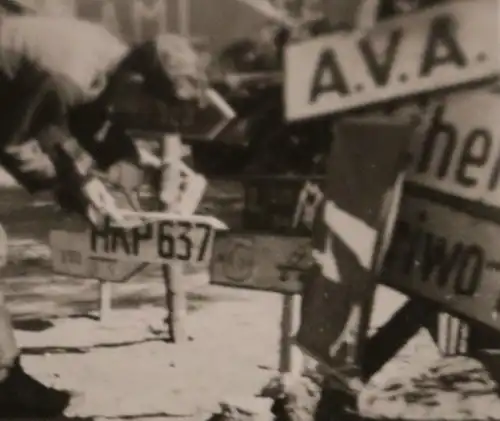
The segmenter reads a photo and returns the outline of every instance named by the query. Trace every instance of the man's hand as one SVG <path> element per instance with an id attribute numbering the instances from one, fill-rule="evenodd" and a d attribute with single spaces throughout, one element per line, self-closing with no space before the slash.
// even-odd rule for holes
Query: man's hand
<path id="1" fill-rule="evenodd" d="M 105 182 L 96 176 L 91 176 L 79 187 L 68 183 L 59 186 L 54 192 L 56 201 L 62 209 L 67 212 L 76 213 L 83 217 L 94 226 L 101 226 L 107 219 L 111 219 L 111 224 L 122 228 L 129 229 L 143 224 L 143 221 L 138 217 L 131 217 L 130 213 L 124 214 L 110 190 L 106 185 Z"/>
<path id="2" fill-rule="evenodd" d="M 83 185 L 82 190 L 84 197 L 87 201 L 86 214 L 87 218 L 93 225 L 98 226 L 102 225 L 107 218 L 111 219 L 111 223 L 119 227 L 129 229 L 142 225 L 143 221 L 138 217 L 125 216 L 121 209 L 118 206 L 115 199 L 106 186 L 99 178 L 94 177 L 90 179 Z"/>

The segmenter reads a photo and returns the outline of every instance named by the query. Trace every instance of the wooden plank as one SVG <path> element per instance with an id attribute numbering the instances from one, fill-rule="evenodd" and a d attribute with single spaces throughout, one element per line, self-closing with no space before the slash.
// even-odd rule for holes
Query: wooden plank
<path id="1" fill-rule="evenodd" d="M 367 342 L 363 360 L 362 369 L 364 380 L 367 381 L 407 343 L 421 328 L 429 325 L 435 320 L 437 308 L 425 300 L 417 299 L 411 299 L 398 310 L 385 325 L 380 328 Z"/>
<path id="2" fill-rule="evenodd" d="M 312 263 L 311 258 L 310 239 L 298 237 L 281 237 L 269 235 L 235 234 L 222 234 L 216 237 L 211 268 L 211 284 L 289 294 L 298 294 L 302 288 L 301 283 L 297 276 L 293 276 L 289 279 L 281 275 L 290 272 L 304 270 Z"/>

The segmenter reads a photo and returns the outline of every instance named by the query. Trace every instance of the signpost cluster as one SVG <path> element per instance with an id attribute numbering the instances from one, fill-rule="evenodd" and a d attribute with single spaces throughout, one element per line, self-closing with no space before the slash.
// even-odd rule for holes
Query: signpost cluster
<path id="1" fill-rule="evenodd" d="M 304 274 L 301 322 L 296 341 L 300 348 L 325 365 L 347 390 L 354 394 L 423 326 L 437 333 L 437 341 L 442 353 L 469 354 L 474 351 L 473 333 L 482 326 L 500 330 L 499 303 L 498 225 L 500 221 L 498 202 L 500 167 L 496 117 L 500 111 L 500 98 L 497 83 L 500 61 L 498 46 L 498 16 L 500 4 L 494 0 L 459 0 L 403 15 L 359 29 L 335 33 L 292 45 L 286 51 L 285 103 L 287 120 L 296 121 L 318 116 L 335 115 L 336 137 L 324 182 L 316 188 L 306 183 L 304 192 L 318 190 L 323 198 L 306 219 L 314 219 L 312 241 L 314 263 Z M 405 293 L 409 300 L 374 336 L 367 336 L 375 286 L 382 283 Z M 413 103 L 417 120 L 404 118 Z"/>
<path id="2" fill-rule="evenodd" d="M 136 140 L 137 146 L 160 158 L 161 164 L 161 177 L 148 177 L 144 169 L 125 162 L 112 166 L 106 175 L 109 186 L 124 214 L 128 213 L 134 218 L 139 217 L 144 221 L 143 225 L 128 231 L 107 225 L 97 228 L 76 226 L 53 230 L 50 237 L 54 272 L 81 278 L 96 279 L 100 282 L 100 320 L 106 320 L 111 313 L 112 284 L 125 282 L 140 273 L 151 264 L 160 264 L 166 288 L 167 320 L 170 340 L 181 341 L 187 336 L 183 326 L 187 307 L 184 283 L 184 268 L 187 263 L 200 267 L 207 267 L 211 258 L 215 232 L 227 229 L 226 225 L 215 217 L 195 214 L 207 188 L 207 180 L 188 165 L 186 158 L 190 153 L 190 147 L 183 142 L 186 138 L 201 141 L 210 141 L 236 117 L 234 111 L 216 91 L 208 89 L 206 93 L 206 103 L 204 108 L 188 107 L 177 113 L 172 113 L 172 121 L 168 121 L 165 127 L 178 127 L 183 133 L 156 131 L 142 127 L 130 127 L 130 135 Z M 178 119 L 181 115 L 185 117 L 180 125 Z M 129 127 L 128 121 L 124 121 L 124 126 Z"/>
<path id="3" fill-rule="evenodd" d="M 101 287 L 100 314 L 103 321 L 109 316 L 111 307 L 111 283 L 125 282 L 151 264 L 161 264 L 166 288 L 166 303 L 168 311 L 168 325 L 171 341 L 181 341 L 185 336 L 184 323 L 186 310 L 184 280 L 184 265 L 191 263 L 207 267 L 211 258 L 215 232 L 227 229 L 226 225 L 215 217 L 195 214 L 207 184 L 205 178 L 191 170 L 182 160 L 184 153 L 179 135 L 157 135 L 142 141 L 142 146 L 147 143 L 159 153 L 164 163 L 160 186 L 132 185 L 126 180 L 114 180 L 117 185 L 128 186 L 127 196 L 137 195 L 135 202 L 143 205 L 141 209 L 124 210 L 132 215 L 142 217 L 144 224 L 130 230 L 126 230 L 107 224 L 98 228 L 87 228 L 83 230 L 56 230 L 51 232 L 50 243 L 52 250 L 54 272 L 82 278 L 99 279 Z M 143 184 L 141 177 L 131 177 L 133 171 L 142 172 L 138 169 L 128 168 L 120 174 Z"/>
<path id="4" fill-rule="evenodd" d="M 500 68 L 498 41 L 500 3 L 495 0 L 458 0 L 401 16 L 348 32 L 344 31 L 291 45 L 286 49 L 284 94 L 287 119 L 292 122 L 319 116 L 333 115 L 335 138 L 325 175 L 319 178 L 250 176 L 242 179 L 245 195 L 241 228 L 214 236 L 214 232 L 226 227 L 216 218 L 193 215 L 207 183 L 181 162 L 179 137 L 165 137 L 161 154 L 168 163 L 163 186 L 154 193 L 163 209 L 141 211 L 148 223 L 127 233 L 109 227 L 103 232 L 53 232 L 54 266 L 58 272 L 110 281 L 124 280 L 145 264 L 161 262 L 169 293 L 167 297 L 172 323 L 177 327 L 184 311 L 181 268 L 185 262 L 211 262 L 211 280 L 214 284 L 283 294 L 280 371 L 299 374 L 302 366 L 296 346 L 325 366 L 346 392 L 355 394 L 422 326 L 437 332 L 437 342 L 444 353 L 470 353 L 476 325 L 500 330 L 499 223 L 500 141 L 495 123 L 500 110 L 500 90 L 496 84 Z M 376 334 L 368 336 L 376 285 L 383 284 L 407 294 L 408 300 Z M 182 336 L 182 329 L 171 328 L 172 337 Z M 188 184 L 190 193 L 175 194 Z"/>

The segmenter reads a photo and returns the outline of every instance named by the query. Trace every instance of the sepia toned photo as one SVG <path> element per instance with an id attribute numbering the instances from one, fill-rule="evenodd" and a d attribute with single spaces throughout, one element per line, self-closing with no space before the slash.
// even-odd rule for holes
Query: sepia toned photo
<path id="1" fill-rule="evenodd" d="M 0 421 L 461 421 L 500 420 L 500 0 L 0 0 Z"/>

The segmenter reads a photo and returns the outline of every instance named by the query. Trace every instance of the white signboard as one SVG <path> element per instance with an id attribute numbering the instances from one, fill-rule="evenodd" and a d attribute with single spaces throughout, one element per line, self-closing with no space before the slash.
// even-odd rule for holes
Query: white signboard
<path id="1" fill-rule="evenodd" d="M 476 219 L 468 215 L 426 200 L 405 196 L 402 201 L 402 205 L 392 244 L 388 254 L 381 279 L 390 286 L 409 294 L 426 297 L 440 304 L 445 308 L 486 324 L 500 330 L 500 227 L 496 224 Z"/>
<path id="2" fill-rule="evenodd" d="M 462 92 L 449 95 L 438 108 L 425 137 L 416 139 L 413 151 L 412 165 L 407 177 L 408 181 L 442 193 L 491 206 L 500 209 L 500 88 L 495 93 L 495 86 Z"/>
<path id="3" fill-rule="evenodd" d="M 130 265 L 140 263 L 169 263 L 177 261 L 195 264 L 205 264 L 211 259 L 215 230 L 225 228 L 224 224 L 212 217 L 202 216 L 176 217 L 172 216 L 148 223 L 143 226 L 127 231 L 119 228 L 107 226 L 101 230 L 93 229 L 85 232 L 55 231 L 51 232 L 50 239 L 54 272 L 75 276 L 105 280 L 120 281 L 127 268 L 124 263 Z"/>
<path id="4" fill-rule="evenodd" d="M 412 14 L 403 16 L 378 24 L 368 32 L 362 31 L 332 34 L 288 47 L 286 52 L 285 91 L 286 116 L 288 120 L 296 120 L 353 109 L 366 105 L 450 87 L 484 79 L 496 75 L 500 68 L 498 41 L 499 15 L 499 2 L 495 0 L 461 0 Z"/>

